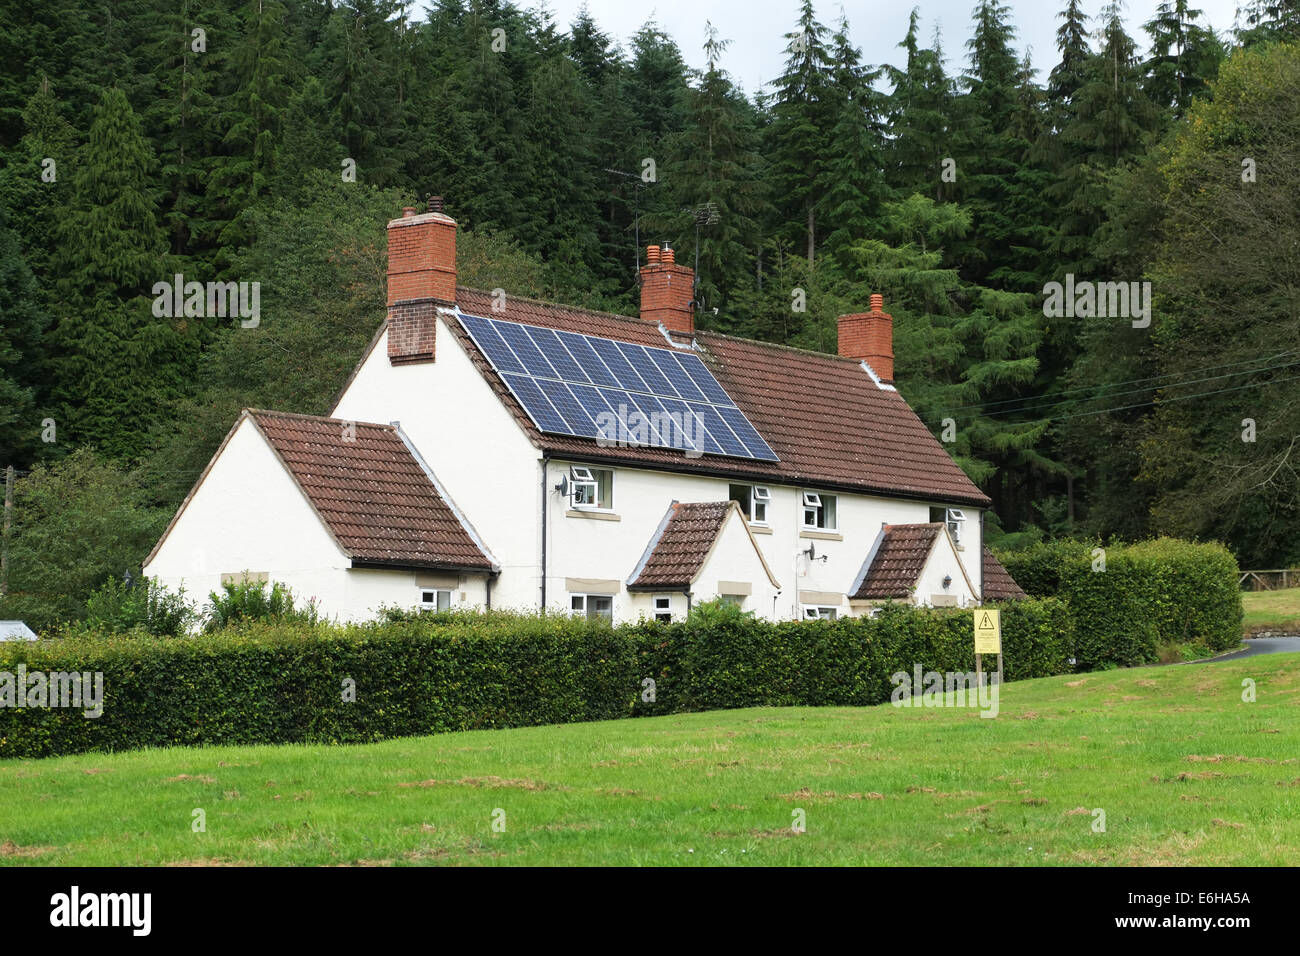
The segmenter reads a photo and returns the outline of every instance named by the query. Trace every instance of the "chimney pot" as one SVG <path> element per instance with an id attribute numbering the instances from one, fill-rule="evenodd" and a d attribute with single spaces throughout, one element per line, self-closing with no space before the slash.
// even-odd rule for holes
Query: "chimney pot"
<path id="1" fill-rule="evenodd" d="M 656 245 L 649 245 L 647 251 L 647 262 L 656 263 L 660 261 L 660 247 Z"/>
<path id="2" fill-rule="evenodd" d="M 870 297 L 870 308 L 872 313 L 883 313 L 883 294 L 872 294 Z"/>
<path id="3" fill-rule="evenodd" d="M 665 244 L 662 249 L 661 257 L 661 261 L 665 263 L 671 264 L 675 262 L 675 254 L 671 247 Z"/>
<path id="4" fill-rule="evenodd" d="M 444 209 L 443 197 L 439 196 L 430 196 L 428 200 L 427 209 L 428 213 L 442 213 Z"/>
<path id="5" fill-rule="evenodd" d="M 416 215 L 416 207 L 403 207 L 402 214 L 403 218 L 410 218 Z"/>

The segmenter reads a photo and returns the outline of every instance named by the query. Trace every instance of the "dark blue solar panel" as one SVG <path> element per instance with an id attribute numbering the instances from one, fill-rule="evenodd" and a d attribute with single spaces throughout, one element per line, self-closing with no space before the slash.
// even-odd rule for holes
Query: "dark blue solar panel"
<path id="1" fill-rule="evenodd" d="M 492 363 L 501 372 L 525 372 L 524 368 L 490 321 L 473 316 L 464 316 L 465 326 Z"/>
<path id="2" fill-rule="evenodd" d="M 551 380 L 538 380 L 537 384 L 551 404 L 563 419 L 573 434 L 586 437 L 597 437 L 597 429 L 594 420 L 572 393 L 569 386 L 565 383 Z"/>
<path id="3" fill-rule="evenodd" d="M 692 353 L 678 352 L 675 356 L 692 381 L 703 393 L 708 401 L 717 405 L 734 406 L 734 402 L 709 371 L 700 358 Z"/>
<path id="4" fill-rule="evenodd" d="M 716 411 L 745 444 L 752 456 L 759 459 L 778 460 L 776 456 L 770 447 L 739 409 L 734 407 L 718 406 Z"/>
<path id="5" fill-rule="evenodd" d="M 572 356 L 553 330 L 541 328 L 528 328 L 535 344 L 556 371 L 560 379 L 567 382 L 587 383 L 590 379 Z"/>
<path id="6" fill-rule="evenodd" d="M 649 391 L 645 383 L 636 372 L 615 343 L 606 339 L 590 338 L 589 341 L 593 348 L 614 376 L 620 388 L 637 391 Z"/>
<path id="7" fill-rule="evenodd" d="M 648 350 L 649 354 L 678 395 L 685 399 L 695 401 L 704 401 L 708 400 L 703 392 L 692 380 L 682 367 L 677 354 L 667 352 L 663 350 Z"/>
<path id="8" fill-rule="evenodd" d="M 696 355 L 682 350 L 653 348 L 536 326 L 461 314 L 461 322 L 541 431 L 592 438 L 605 444 L 631 443 L 718 455 L 776 461 L 774 453 Z"/>
<path id="9" fill-rule="evenodd" d="M 542 430 L 566 434 L 572 433 L 563 419 L 546 398 L 535 380 L 526 375 L 505 373 L 502 377 L 521 402 L 528 413 Z"/>
<path id="10" fill-rule="evenodd" d="M 521 362 L 528 373 L 537 377 L 556 378 L 557 374 L 538 348 L 524 327 L 513 323 L 494 322 L 493 325 Z"/>
<path id="11" fill-rule="evenodd" d="M 626 343 L 618 343 L 619 349 L 647 386 L 646 390 L 651 394 L 675 396 L 675 391 L 651 357 L 651 351 L 639 346 Z"/>
<path id="12" fill-rule="evenodd" d="M 587 338 L 570 332 L 560 331 L 556 333 L 593 383 L 601 386 L 618 387 L 619 383 L 596 352 Z"/>

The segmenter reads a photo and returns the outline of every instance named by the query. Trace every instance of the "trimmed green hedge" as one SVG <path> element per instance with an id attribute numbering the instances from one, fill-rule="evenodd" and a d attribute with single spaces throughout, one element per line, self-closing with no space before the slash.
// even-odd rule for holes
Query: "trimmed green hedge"
<path id="1" fill-rule="evenodd" d="M 0 671 L 12 672 L 21 661 L 31 671 L 98 671 L 104 674 L 104 712 L 96 719 L 68 709 L 0 709 L 0 757 L 37 757 L 93 750 L 108 751 L 154 746 L 312 742 L 345 743 L 467 729 L 525 726 L 763 705 L 869 705 L 889 700 L 893 672 L 923 670 L 967 672 L 974 669 L 971 613 L 887 605 L 878 618 L 771 624 L 749 618 L 664 624 L 645 622 L 614 627 L 581 619 L 504 614 L 446 615 L 363 625 L 253 625 L 183 640 L 142 636 L 82 637 L 0 646 Z M 1005 676 L 1008 680 L 1062 673 L 1073 641 L 1071 616 L 1061 601 L 1030 601 L 1003 605 Z M 355 702 L 344 701 L 344 679 L 355 680 Z"/>
<path id="2" fill-rule="evenodd" d="M 1082 669 L 1150 663 L 1158 659 L 1157 648 L 1164 644 L 1201 643 L 1214 652 L 1229 649 L 1241 641 L 1242 609 L 1236 560 L 1224 546 L 1216 543 L 1202 544 L 1162 537 L 1130 545 L 1113 545 L 1104 549 L 1104 572 L 1093 549 L 1101 546 L 1095 542 L 1061 541 L 1038 545 L 1023 552 L 1005 554 L 999 557 L 1014 579 L 1033 597 L 1060 597 L 1070 606 L 1075 622 L 1077 665 Z"/>

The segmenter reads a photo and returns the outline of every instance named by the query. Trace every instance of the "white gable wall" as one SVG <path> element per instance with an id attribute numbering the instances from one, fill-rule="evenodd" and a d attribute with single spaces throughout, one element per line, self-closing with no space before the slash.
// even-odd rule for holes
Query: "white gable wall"
<path id="1" fill-rule="evenodd" d="M 979 602 L 968 584 L 959 564 L 959 555 L 954 550 L 946 531 L 939 535 L 919 576 L 912 603 L 937 607 L 945 602 L 935 597 L 940 595 L 955 597 L 959 607 L 966 607 Z M 946 575 L 952 578 L 949 588 L 945 590 L 942 582 Z M 971 551 L 968 545 L 965 554 Z"/>
<path id="2" fill-rule="evenodd" d="M 184 586 L 188 598 L 205 606 L 210 592 L 220 591 L 222 573 L 266 572 L 272 581 L 287 584 L 298 599 L 319 598 L 322 612 L 331 615 L 347 612 L 347 571 L 350 561 L 340 550 L 251 419 L 244 417 L 181 513 L 144 573 L 158 578 L 171 590 Z"/>

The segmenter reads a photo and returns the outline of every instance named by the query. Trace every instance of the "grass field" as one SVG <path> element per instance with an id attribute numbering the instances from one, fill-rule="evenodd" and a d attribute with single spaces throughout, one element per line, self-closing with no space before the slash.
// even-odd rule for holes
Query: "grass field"
<path id="1" fill-rule="evenodd" d="M 1300 655 L 1274 655 L 1236 662 L 1106 672 L 1009 684 L 1002 688 L 999 717 L 982 719 L 976 709 L 832 708 L 753 709 L 601 723 L 453 734 L 347 747 L 295 746 L 166 750 L 0 763 L 0 864 L 476 864 L 1300 864 Z M 1242 679 L 1257 681 L 1257 701 L 1242 702 Z M 191 828 L 195 808 L 206 812 L 206 832 Z M 796 809 L 806 815 L 806 833 L 792 829 Z M 1105 811 L 1105 832 L 1093 832 L 1096 809 Z"/>
<path id="2" fill-rule="evenodd" d="M 1243 625 L 1247 633 L 1266 628 L 1277 630 L 1284 630 L 1300 635 L 1300 588 L 1289 588 L 1284 590 L 1244 592 L 1242 596 L 1244 615 Z"/>

